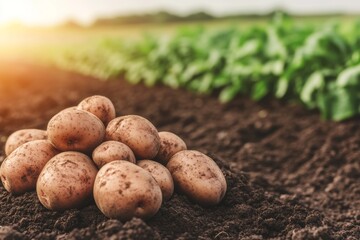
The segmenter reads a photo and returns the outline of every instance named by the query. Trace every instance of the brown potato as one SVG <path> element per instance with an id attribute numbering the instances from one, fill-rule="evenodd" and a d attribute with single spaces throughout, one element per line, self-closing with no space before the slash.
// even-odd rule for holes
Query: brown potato
<path id="1" fill-rule="evenodd" d="M 129 115 L 125 116 L 116 118 L 109 123 L 106 129 L 106 140 L 113 140 L 122 142 L 131 148 L 137 158 L 142 159 L 153 159 L 158 152 L 160 145 L 160 138 L 156 128 L 155 128 L 153 124 L 146 119 L 140 116 L 134 115 Z"/>
<path id="2" fill-rule="evenodd" d="M 173 133 L 164 131 L 163 132 L 159 132 L 160 140 L 160 147 L 157 155 L 155 158 L 156 160 L 165 165 L 166 165 L 170 158 L 175 154 L 180 151 L 188 149 L 185 143 L 180 137 Z"/>
<path id="3" fill-rule="evenodd" d="M 211 158 L 200 152 L 192 150 L 183 150 L 174 155 L 169 161 L 166 167 L 167 167 L 172 175 L 176 187 L 188 197 L 199 204 L 206 206 L 216 205 L 220 202 L 226 193 L 227 187 L 226 179 L 218 166 Z"/>
<path id="4" fill-rule="evenodd" d="M 36 182 L 40 173 L 47 162 L 58 153 L 58 152 L 49 141 L 45 140 L 35 140 L 26 143 L 20 146 L 7 157 L 3 162 L 0 168 L 0 172 L 1 180 L 6 190 L 12 193 L 16 194 L 20 194 L 29 191 L 34 190 L 36 186 Z"/>
<path id="5" fill-rule="evenodd" d="M 160 207 L 162 202 L 162 195 L 161 190 L 155 179 L 151 175 L 148 171 L 138 166 L 127 161 L 120 160 L 116 161 L 113 161 L 103 166 L 99 171 L 96 178 L 94 186 L 94 197 L 96 204 L 104 215 L 110 218 L 116 218 L 122 221 L 126 221 L 134 217 L 146 219 L 151 217 L 156 214 Z"/>
<path id="6" fill-rule="evenodd" d="M 44 167 L 39 176 L 36 187 L 37 195 L 42 205 L 51 210 L 63 210 L 83 206 L 86 202 L 91 197 L 95 178 L 97 173 L 97 169 L 91 159 L 84 154 L 77 152 L 70 152 L 61 153 L 52 158 Z"/>
<path id="7" fill-rule="evenodd" d="M 104 142 L 100 145 L 93 151 L 92 156 L 93 160 L 98 167 L 99 168 L 100 168 L 107 163 L 108 163 L 115 160 L 126 160 L 132 163 L 135 163 L 136 161 L 134 154 L 130 148 L 126 145 L 120 142 L 116 141 L 107 141 L 105 142 Z"/>
<path id="8" fill-rule="evenodd" d="M 91 151 L 96 147 L 103 141 L 105 133 L 105 128 L 102 122 L 94 115 L 86 111 L 72 109 L 68 109 L 60 112 L 51 119 L 48 124 L 47 128 L 48 138 L 53 144 L 56 148 L 62 151 L 76 151 L 87 152 Z"/>
<path id="9" fill-rule="evenodd" d="M 138 167 L 139 166 L 151 173 L 151 174 L 157 182 L 159 185 L 161 189 L 163 197 L 163 200 L 166 201 L 170 199 L 174 191 L 174 183 L 171 175 L 169 171 L 166 167 L 159 163 L 151 160 L 142 160 L 137 163 Z"/>
<path id="10" fill-rule="evenodd" d="M 46 131 L 37 129 L 22 129 L 24 130 L 19 130 L 11 134 L 8 138 L 5 144 L 5 153 L 7 156 L 17 148 L 23 144 L 34 140 L 43 140 L 47 138 L 47 134 Z"/>
<path id="11" fill-rule="evenodd" d="M 93 114 L 99 118 L 105 125 L 105 126 L 112 120 L 116 117 L 115 107 L 114 106 L 110 99 L 106 97 L 98 95 L 96 95 L 86 98 L 82 101 L 81 101 L 77 107 L 77 109 L 87 111 Z"/>

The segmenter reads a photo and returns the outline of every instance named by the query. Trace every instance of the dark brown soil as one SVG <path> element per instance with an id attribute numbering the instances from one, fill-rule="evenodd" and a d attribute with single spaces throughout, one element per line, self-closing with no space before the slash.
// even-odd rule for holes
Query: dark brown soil
<path id="1" fill-rule="evenodd" d="M 118 115 L 129 114 L 139 114 L 149 119 L 161 130 L 173 131 L 182 137 L 190 148 L 200 150 L 212 156 L 221 167 L 226 176 L 228 188 L 225 198 L 220 205 L 210 208 L 203 208 L 191 202 L 184 196 L 175 194 L 169 202 L 165 203 L 155 217 L 145 222 L 137 218 L 125 223 L 105 218 L 93 203 L 84 208 L 58 212 L 48 211 L 38 202 L 35 192 L 13 197 L 0 186 L 0 239 L 194 239 L 345 239 L 356 240 L 360 238 L 360 118 L 355 118 L 341 123 L 323 122 L 317 113 L 308 111 L 299 106 L 268 99 L 258 104 L 246 98 L 240 98 L 227 105 L 222 105 L 212 96 L 197 96 L 182 90 L 173 90 L 160 86 L 149 89 L 141 85 L 132 86 L 122 80 L 106 82 L 50 68 L 15 62 L 0 62 L 0 160 L 4 158 L 3 147 L 7 137 L 13 131 L 24 128 L 45 128 L 49 119 L 61 109 L 75 105 L 82 99 L 93 94 L 101 94 L 110 98 L 115 104 Z"/>

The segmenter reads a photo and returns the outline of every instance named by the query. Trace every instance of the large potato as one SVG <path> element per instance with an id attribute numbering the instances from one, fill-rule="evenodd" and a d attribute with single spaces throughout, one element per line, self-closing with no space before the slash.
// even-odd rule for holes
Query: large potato
<path id="1" fill-rule="evenodd" d="M 136 161 L 134 154 L 130 148 L 126 145 L 120 142 L 116 141 L 107 141 L 105 142 L 104 142 L 100 145 L 93 151 L 92 156 L 93 160 L 98 167 L 99 168 L 100 168 L 107 163 L 108 163 L 115 160 L 126 160 L 130 162 L 135 163 Z"/>
<path id="2" fill-rule="evenodd" d="M 97 173 L 97 169 L 91 159 L 84 154 L 77 152 L 70 152 L 61 153 L 52 158 L 44 167 L 39 176 L 36 187 L 37 195 L 41 203 L 47 208 L 51 210 L 62 210 L 79 207 L 86 203 L 87 200 L 91 197 L 95 178 Z"/>
<path id="3" fill-rule="evenodd" d="M 43 140 L 47 138 L 47 134 L 46 131 L 37 129 L 22 129 L 24 130 L 19 130 L 11 134 L 8 138 L 5 144 L 5 154 L 8 155 L 21 145 L 30 141 L 37 140 Z"/>
<path id="4" fill-rule="evenodd" d="M 24 144 L 19 147 L 8 156 L 3 162 L 0 168 L 0 172 L 1 180 L 6 190 L 14 194 L 18 194 L 33 190 L 36 186 L 36 182 L 41 171 L 47 162 L 58 153 L 58 152 L 49 141 L 45 140 L 33 140 L 35 141 L 28 142 Z"/>
<path id="5" fill-rule="evenodd" d="M 174 191 L 174 185 L 172 177 L 169 171 L 166 167 L 159 163 L 151 160 L 142 160 L 137 163 L 138 167 L 139 166 L 151 173 L 151 174 L 157 182 L 159 185 L 161 189 L 163 197 L 163 200 L 166 201 L 170 199 Z"/>
<path id="6" fill-rule="evenodd" d="M 94 185 L 94 197 L 96 204 L 104 215 L 110 218 L 116 218 L 125 221 L 135 217 L 146 219 L 156 214 L 160 207 L 162 202 L 162 195 L 161 190 L 155 179 L 151 175 L 148 171 L 138 166 L 127 161 L 119 160 L 117 161 L 113 161 L 103 166 L 98 173 Z"/>
<path id="7" fill-rule="evenodd" d="M 93 114 L 99 118 L 105 125 L 105 126 L 112 120 L 116 117 L 115 107 L 114 106 L 110 99 L 106 97 L 98 95 L 94 95 L 94 96 L 89 97 L 80 102 L 78 106 L 77 105 L 77 109 L 87 111 Z"/>
<path id="8" fill-rule="evenodd" d="M 144 159 L 153 159 L 158 152 L 160 145 L 160 138 L 156 128 L 155 128 L 153 124 L 146 119 L 140 116 L 134 115 L 129 115 L 116 118 L 109 123 L 106 129 L 106 140 L 113 140 L 122 142 L 131 148 L 137 158 Z"/>
<path id="9" fill-rule="evenodd" d="M 188 149 L 185 143 L 180 137 L 173 133 L 164 131 L 163 132 L 159 132 L 160 142 L 160 147 L 157 155 L 155 158 L 156 160 L 165 165 L 166 165 L 170 158 L 175 154 L 180 151 Z"/>
<path id="10" fill-rule="evenodd" d="M 172 175 L 175 185 L 178 189 L 194 201 L 202 205 L 209 206 L 218 204 L 221 201 L 225 194 L 227 189 L 227 184 L 224 176 L 220 169 L 212 159 L 200 152 L 192 150 L 183 150 L 174 155 L 169 161 L 166 167 L 167 167 Z"/>
<path id="11" fill-rule="evenodd" d="M 48 138 L 54 145 L 58 149 L 62 151 L 76 151 L 87 152 L 91 151 L 103 141 L 105 133 L 105 128 L 103 123 L 94 115 L 86 111 L 73 109 L 67 109 L 69 110 L 64 110 L 55 115 L 49 122 L 47 128 Z"/>

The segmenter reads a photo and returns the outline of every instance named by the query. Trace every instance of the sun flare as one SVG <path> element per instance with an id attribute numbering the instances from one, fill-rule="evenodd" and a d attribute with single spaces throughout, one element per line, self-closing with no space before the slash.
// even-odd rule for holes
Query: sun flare
<path id="1" fill-rule="evenodd" d="M 26 24 L 31 25 L 35 23 L 39 20 L 38 16 L 35 12 L 31 3 L 33 1 L 21 1 L 15 0 L 17 1 L 0 1 L 0 25 L 7 24 L 14 22 L 21 22 Z"/>
<path id="2" fill-rule="evenodd" d="M 0 25 L 7 25 L 15 23 L 19 23 L 24 24 L 28 26 L 47 25 L 51 25 L 56 24 L 60 19 L 58 18 L 62 17 L 61 5 L 57 4 L 57 6 L 51 4 L 51 2 L 36 0 L 14 0 L 10 1 L 6 0 L 0 0 Z"/>

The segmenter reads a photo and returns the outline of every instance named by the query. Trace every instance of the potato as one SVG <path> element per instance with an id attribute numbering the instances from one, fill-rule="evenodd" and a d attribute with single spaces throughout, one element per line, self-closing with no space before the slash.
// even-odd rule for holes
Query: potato
<path id="1" fill-rule="evenodd" d="M 6 190 L 12 193 L 16 194 L 20 194 L 35 189 L 36 185 L 36 182 L 41 171 L 47 162 L 54 156 L 58 153 L 58 152 L 49 141 L 45 140 L 35 140 L 26 143 L 20 146 L 7 157 L 3 162 L 0 168 L 0 172 L 1 180 Z"/>
<path id="2" fill-rule="evenodd" d="M 107 163 L 108 163 L 115 160 L 126 160 L 130 162 L 135 163 L 136 161 L 134 154 L 130 148 L 124 144 L 120 142 L 116 141 L 107 141 L 105 142 L 104 142 L 100 145 L 93 151 L 92 156 L 93 160 L 98 167 L 99 168 L 100 168 Z"/>
<path id="3" fill-rule="evenodd" d="M 166 167 L 159 163 L 151 160 L 142 160 L 137 163 L 138 167 L 139 166 L 151 173 L 151 174 L 157 182 L 160 187 L 161 191 L 162 191 L 163 201 L 166 201 L 170 199 L 174 191 L 174 185 L 172 177 L 169 171 Z"/>
<path id="4" fill-rule="evenodd" d="M 155 158 L 156 160 L 165 165 L 166 165 L 170 158 L 175 154 L 180 151 L 188 149 L 184 141 L 178 136 L 173 133 L 164 131 L 163 132 L 159 132 L 160 140 L 160 147 L 157 155 Z"/>
<path id="5" fill-rule="evenodd" d="M 8 138 L 5 144 L 5 153 L 7 156 L 17 148 L 23 144 L 34 140 L 43 140 L 47 138 L 47 134 L 46 131 L 37 129 L 22 129 L 24 130 L 19 130 L 11 134 Z"/>
<path id="6" fill-rule="evenodd" d="M 94 186 L 94 198 L 97 206 L 104 215 L 110 218 L 116 218 L 122 221 L 126 221 L 134 217 L 145 219 L 147 219 L 156 214 L 162 203 L 162 195 L 161 190 L 155 179 L 151 175 L 149 172 L 134 164 L 127 161 L 120 160 L 116 161 L 113 161 L 103 166 L 97 174 Z"/>
<path id="7" fill-rule="evenodd" d="M 110 99 L 106 97 L 98 95 L 94 95 L 94 96 L 89 97 L 80 102 L 78 106 L 77 105 L 77 109 L 87 111 L 93 114 L 99 118 L 105 125 L 105 126 L 112 120 L 116 117 L 115 107 L 114 106 Z"/>
<path id="8" fill-rule="evenodd" d="M 56 148 L 62 151 L 74 151 L 87 152 L 91 151 L 96 147 L 103 141 L 105 133 L 105 128 L 102 122 L 94 115 L 86 111 L 71 109 L 67 109 L 69 110 L 64 110 L 55 115 L 49 122 L 47 128 L 48 138 L 53 144 Z"/>
<path id="9" fill-rule="evenodd" d="M 140 116 L 134 115 L 129 115 L 116 118 L 109 123 L 106 129 L 106 140 L 113 140 L 122 142 L 131 148 L 137 158 L 144 159 L 153 159 L 158 152 L 160 145 L 160 138 L 156 128 L 155 128 L 153 124 L 146 119 Z"/>
<path id="10" fill-rule="evenodd" d="M 94 181 L 97 173 L 97 169 L 91 159 L 84 154 L 77 152 L 72 152 L 70 151 L 61 153 L 52 158 L 44 167 L 39 176 L 36 187 L 37 195 L 42 205 L 51 210 L 63 210 L 83 206 L 92 195 Z"/>
<path id="11" fill-rule="evenodd" d="M 220 169 L 212 159 L 200 152 L 192 150 L 183 150 L 174 155 L 169 161 L 166 167 L 167 167 L 172 175 L 176 188 L 182 192 L 192 200 L 202 205 L 207 206 L 215 205 L 219 203 L 225 195 L 227 188 L 227 184 L 224 176 Z"/>

